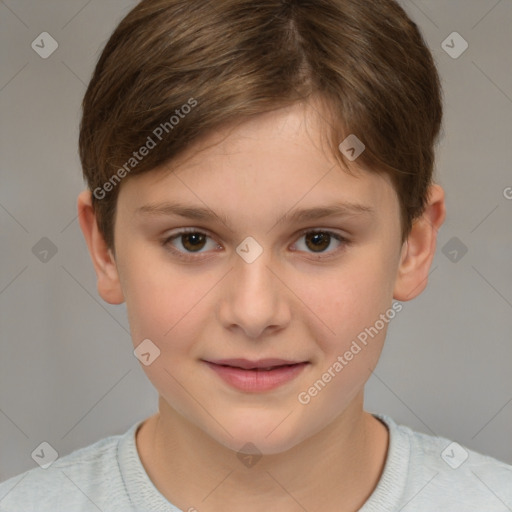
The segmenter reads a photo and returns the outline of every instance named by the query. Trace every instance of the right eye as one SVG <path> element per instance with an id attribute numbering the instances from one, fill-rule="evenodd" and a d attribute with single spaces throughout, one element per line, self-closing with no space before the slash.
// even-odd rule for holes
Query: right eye
<path id="1" fill-rule="evenodd" d="M 161 243 L 165 247 L 180 258 L 188 260 L 197 259 L 192 254 L 202 254 L 201 250 L 205 247 L 208 238 L 212 238 L 208 234 L 195 228 L 187 228 L 166 237 Z M 179 249 L 172 243 L 176 241 L 185 249 L 183 250 Z M 217 244 L 214 244 L 216 248 L 221 247 Z"/>

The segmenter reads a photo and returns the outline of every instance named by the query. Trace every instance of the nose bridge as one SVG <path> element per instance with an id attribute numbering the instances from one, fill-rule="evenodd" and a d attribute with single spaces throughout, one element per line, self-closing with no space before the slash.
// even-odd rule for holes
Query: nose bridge
<path id="1" fill-rule="evenodd" d="M 262 251 L 254 260 L 254 251 L 251 258 L 245 257 L 256 248 L 249 246 L 249 251 L 235 256 L 233 270 L 230 274 L 229 291 L 224 295 L 220 309 L 222 322 L 227 327 L 236 325 L 245 331 L 247 336 L 256 337 L 268 327 L 283 327 L 288 320 L 288 308 L 285 303 L 284 288 L 274 274 L 276 270 L 272 268 L 272 264 L 270 251 Z M 240 254 L 239 250 L 248 248 L 242 243 L 237 250 Z"/>
<path id="2" fill-rule="evenodd" d="M 243 261 L 238 261 L 235 266 L 235 276 L 237 280 L 235 289 L 239 298 L 246 298 L 255 303 L 261 302 L 267 305 L 275 299 L 275 278 L 273 273 L 269 270 L 271 263 L 270 258 L 262 255 L 254 261 L 250 263 Z"/>

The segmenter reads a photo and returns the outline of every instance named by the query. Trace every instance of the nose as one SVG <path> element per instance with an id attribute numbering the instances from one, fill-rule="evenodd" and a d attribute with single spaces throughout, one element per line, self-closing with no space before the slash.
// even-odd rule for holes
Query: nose
<path id="1" fill-rule="evenodd" d="M 291 315 L 286 293 L 288 289 L 279 278 L 279 272 L 272 268 L 270 259 L 265 250 L 255 261 L 248 263 L 235 254 L 234 267 L 225 280 L 218 308 L 218 314 L 220 321 L 225 328 L 232 330 L 241 329 L 246 337 L 256 339 L 260 337 L 267 331 L 272 332 L 283 329 L 289 324 Z"/>

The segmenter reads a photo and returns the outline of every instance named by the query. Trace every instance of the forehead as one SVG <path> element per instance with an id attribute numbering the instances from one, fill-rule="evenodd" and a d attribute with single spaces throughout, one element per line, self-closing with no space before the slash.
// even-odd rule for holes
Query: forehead
<path id="1" fill-rule="evenodd" d="M 234 214 L 250 216 L 265 210 L 290 210 L 294 205 L 306 207 L 319 206 L 326 203 L 357 203 L 371 205 L 376 210 L 397 212 L 397 198 L 388 176 L 368 171 L 357 166 L 357 161 L 352 162 L 351 169 L 356 176 L 349 175 L 327 151 L 321 137 L 323 119 L 319 110 L 309 104 L 295 104 L 294 106 L 259 115 L 245 122 L 216 131 L 196 142 L 183 154 L 168 164 L 141 175 L 130 177 L 121 188 L 119 198 L 121 208 L 127 207 L 133 212 L 145 205 L 175 200 L 217 210 L 222 209 L 228 215 Z"/>

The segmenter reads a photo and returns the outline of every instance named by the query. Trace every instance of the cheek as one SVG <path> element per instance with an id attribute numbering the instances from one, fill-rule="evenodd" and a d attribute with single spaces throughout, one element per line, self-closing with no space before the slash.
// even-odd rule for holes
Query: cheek
<path id="1" fill-rule="evenodd" d="M 373 271 L 354 271 L 346 275 L 340 275 L 338 279 L 331 279 L 329 283 L 330 288 L 337 286 L 339 291 L 316 295 L 310 294 L 311 304 L 321 304 L 319 311 L 322 319 L 336 334 L 324 328 L 322 322 L 314 321 L 310 327 L 312 332 L 316 334 L 316 341 L 322 352 L 317 369 L 306 384 L 297 400 L 306 408 L 305 413 L 311 418 L 334 418 L 340 410 L 344 410 L 361 391 L 377 364 L 382 350 L 389 322 L 396 316 L 396 311 L 392 306 L 392 297 L 386 277 L 386 272 L 380 271 L 376 266 Z M 330 404 L 327 412 L 325 408 L 326 403 Z"/>
<path id="2" fill-rule="evenodd" d="M 149 339 L 154 345 L 149 345 L 151 351 L 158 355 L 146 366 L 141 358 L 141 366 L 146 375 L 160 395 L 165 396 L 176 410 L 183 413 L 182 405 L 187 403 L 187 394 L 184 389 L 188 373 L 194 366 L 196 343 L 201 336 L 201 326 L 208 314 L 208 308 L 213 308 L 205 296 L 215 283 L 213 279 L 205 279 L 200 282 L 193 281 L 182 273 L 172 272 L 168 269 L 160 274 L 143 268 L 134 270 L 130 276 L 130 285 L 132 292 L 127 298 L 127 308 L 133 345 L 136 350 L 143 340 Z M 186 387 L 191 387 L 189 382 Z"/>
<path id="3" fill-rule="evenodd" d="M 390 269 L 381 256 L 376 258 L 373 254 L 382 254 L 375 249 L 367 251 L 368 257 L 361 256 L 358 260 L 345 265 L 341 264 L 339 270 L 323 275 L 319 274 L 317 278 L 312 277 L 297 283 L 299 297 L 308 297 L 304 302 L 311 312 L 308 316 L 311 320 L 310 329 L 318 334 L 319 344 L 324 339 L 324 348 L 342 350 L 346 344 L 350 345 L 350 341 L 366 328 L 374 324 L 379 318 L 391 305 L 393 288 L 390 278 Z"/>
<path id="4" fill-rule="evenodd" d="M 199 325 L 191 321 L 197 316 L 197 311 L 201 309 L 202 299 L 214 283 L 207 279 L 197 282 L 193 280 L 185 273 L 173 270 L 169 267 L 155 265 L 151 268 L 134 265 L 127 276 L 128 286 L 126 296 L 126 302 L 131 333 L 135 345 L 140 340 L 147 338 L 154 340 L 162 351 L 167 350 L 171 347 L 177 349 L 180 345 L 173 342 L 182 338 L 183 329 L 187 326 L 187 332 L 194 325 Z"/>

